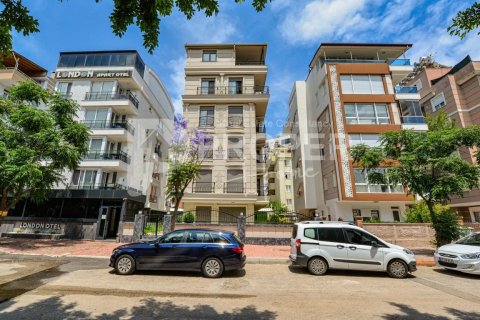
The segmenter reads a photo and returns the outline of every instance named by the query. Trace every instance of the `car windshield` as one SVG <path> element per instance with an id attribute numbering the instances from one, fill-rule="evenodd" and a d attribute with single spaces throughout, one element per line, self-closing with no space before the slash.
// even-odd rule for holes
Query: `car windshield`
<path id="1" fill-rule="evenodd" d="M 478 234 L 473 234 L 469 236 L 463 238 L 456 242 L 456 244 L 469 245 L 480 246 L 480 233 L 476 233 Z"/>

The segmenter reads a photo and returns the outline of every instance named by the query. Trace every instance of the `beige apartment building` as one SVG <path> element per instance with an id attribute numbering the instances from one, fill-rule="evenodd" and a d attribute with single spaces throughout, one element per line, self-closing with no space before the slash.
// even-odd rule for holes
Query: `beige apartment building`
<path id="1" fill-rule="evenodd" d="M 414 71 L 408 78 L 408 83 L 417 87 L 421 97 L 420 101 L 423 112 L 427 115 L 435 115 L 442 111 L 446 112 L 455 122 L 460 127 L 466 127 L 472 125 L 480 125 L 480 61 L 474 61 L 468 56 L 453 67 L 448 67 L 438 64 L 429 57 L 422 58 L 416 67 Z M 476 189 L 469 192 L 465 193 L 463 198 L 457 197 L 452 197 L 451 206 L 457 210 L 463 217 L 464 221 L 469 222 L 480 222 L 480 190 Z M 476 163 L 475 151 L 470 149 L 464 148 L 460 153 L 465 160 L 471 163 Z"/>
<path id="2" fill-rule="evenodd" d="M 352 146 L 363 143 L 372 146 L 378 145 L 380 133 L 407 128 L 417 130 L 427 130 L 419 103 L 420 96 L 416 87 L 399 86 L 400 81 L 413 71 L 413 67 L 405 56 L 411 44 L 372 44 L 322 43 L 310 62 L 307 80 L 296 82 L 291 93 L 289 102 L 290 110 L 285 130 L 292 138 L 295 208 L 303 214 L 313 216 L 315 213 L 329 220 L 341 219 L 350 221 L 359 215 L 365 220 L 399 221 L 408 203 L 412 200 L 401 186 L 376 185 L 369 183 L 362 169 L 353 163 L 349 153 Z"/>
<path id="3" fill-rule="evenodd" d="M 184 211 L 196 211 L 196 221 L 235 222 L 238 215 L 242 214 L 253 217 L 253 213 L 268 204 L 268 186 L 264 177 L 267 171 L 266 163 L 264 119 L 269 99 L 269 91 L 266 85 L 267 69 L 265 62 L 267 44 L 189 44 L 185 46 L 187 57 L 185 72 L 185 89 L 182 97 L 184 106 L 184 116 L 188 121 L 190 126 L 204 131 L 210 138 L 210 143 L 205 147 L 200 176 L 187 188 L 183 201 Z"/>
<path id="4" fill-rule="evenodd" d="M 268 152 L 267 166 L 268 168 L 268 187 L 270 199 L 276 200 L 287 206 L 288 212 L 294 212 L 295 208 L 293 200 L 293 183 L 292 160 L 290 137 L 287 135 L 267 140 Z"/>

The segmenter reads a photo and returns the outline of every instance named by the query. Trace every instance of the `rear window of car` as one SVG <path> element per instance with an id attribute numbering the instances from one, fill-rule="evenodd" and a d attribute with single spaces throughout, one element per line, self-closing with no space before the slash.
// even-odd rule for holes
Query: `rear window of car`
<path id="1" fill-rule="evenodd" d="M 292 234 L 292 239 L 295 239 L 297 236 L 298 225 L 294 225 L 293 227 Z"/>
<path id="2" fill-rule="evenodd" d="M 304 231 L 304 237 L 307 238 L 317 240 L 317 229 L 315 228 L 305 228 Z"/>
<path id="3" fill-rule="evenodd" d="M 345 242 L 343 232 L 341 228 L 318 228 L 317 233 L 318 231 L 318 239 L 319 241 L 332 242 Z"/>
<path id="4" fill-rule="evenodd" d="M 243 246 L 244 245 L 242 241 L 235 235 L 237 234 L 232 234 L 233 237 L 240 246 Z"/>

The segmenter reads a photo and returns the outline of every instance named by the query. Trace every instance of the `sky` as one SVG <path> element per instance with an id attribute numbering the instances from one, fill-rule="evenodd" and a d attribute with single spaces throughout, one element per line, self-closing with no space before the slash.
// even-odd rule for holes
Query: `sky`
<path id="1" fill-rule="evenodd" d="M 463 40 L 449 35 L 446 29 L 457 12 L 471 5 L 475 1 L 465 0 L 273 0 L 264 11 L 257 13 L 251 5 L 252 0 L 247 0 L 242 4 L 236 4 L 234 0 L 220 0 L 220 14 L 208 18 L 201 12 L 189 21 L 179 11 L 161 20 L 159 46 L 151 55 L 144 49 L 141 32 L 133 24 L 122 38 L 115 37 L 111 30 L 109 16 L 113 8 L 113 0 L 102 0 L 98 4 L 93 0 L 71 0 L 62 2 L 54 0 L 23 0 L 25 4 L 40 22 L 40 32 L 26 37 L 14 33 L 14 49 L 50 71 L 55 71 L 60 51 L 105 50 L 134 49 L 139 51 L 144 61 L 158 73 L 167 89 L 177 110 L 181 110 L 181 95 L 184 85 L 185 43 L 268 43 L 267 59 L 268 71 L 267 84 L 271 95 L 266 117 L 268 136 L 276 136 L 282 132 L 282 125 L 288 114 L 288 100 L 294 81 L 306 79 L 309 62 L 321 42 L 368 42 L 409 43 L 414 44 L 406 56 L 415 62 L 422 56 L 433 55 L 435 60 L 444 65 L 453 65 L 469 54 L 475 60 L 480 60 L 480 36 L 473 31 Z"/>

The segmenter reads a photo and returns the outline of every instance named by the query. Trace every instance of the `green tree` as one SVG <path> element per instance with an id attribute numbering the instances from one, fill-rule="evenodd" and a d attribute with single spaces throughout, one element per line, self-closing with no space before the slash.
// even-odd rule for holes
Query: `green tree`
<path id="1" fill-rule="evenodd" d="M 458 152 L 461 147 L 476 148 L 480 147 L 480 126 L 470 126 L 466 128 L 457 128 L 444 112 L 434 118 L 427 118 L 429 131 L 421 132 L 410 130 L 402 130 L 384 133 L 381 137 L 381 147 L 369 147 L 365 145 L 359 145 L 352 148 L 351 153 L 354 162 L 366 171 L 368 180 L 372 183 L 396 185 L 401 183 L 410 194 L 417 195 L 424 201 L 429 211 L 432 223 L 437 235 L 437 243 L 440 244 L 444 242 L 441 220 L 434 209 L 436 204 L 447 204 L 452 195 L 461 196 L 468 191 L 479 186 L 480 171 L 478 164 L 471 164 L 461 158 Z M 386 167 L 385 171 L 376 170 L 380 167 Z"/>
<path id="2" fill-rule="evenodd" d="M 467 34 L 480 26 L 480 3 L 475 1 L 472 6 L 462 11 L 459 11 L 452 21 L 452 25 L 448 27 L 447 31 L 449 31 L 451 35 L 455 35 L 463 39 Z M 480 34 L 480 30 L 479 32 L 476 34 Z"/>
<path id="3" fill-rule="evenodd" d="M 169 151 L 169 166 L 167 175 L 166 190 L 166 195 L 174 206 L 174 221 L 175 221 L 180 203 L 189 184 L 193 182 L 199 175 L 201 164 L 204 158 L 204 151 L 209 151 L 202 149 L 206 142 L 209 138 L 201 131 L 195 129 L 189 131 L 187 121 L 178 115 L 176 118 L 173 136 Z"/>
<path id="4" fill-rule="evenodd" d="M 31 80 L 12 87 L 9 91 L 9 97 L 5 99 L 0 99 L 0 182 L 1 198 L 0 209 L 4 211 L 10 208 L 23 197 L 29 196 L 32 201 L 40 202 L 46 199 L 50 190 L 54 185 L 63 181 L 63 170 L 75 170 L 81 158 L 86 154 L 88 148 L 89 128 L 75 121 L 74 118 L 79 107 L 77 103 L 72 100 L 63 98 L 42 88 Z M 42 103 L 46 105 L 45 109 L 37 107 Z"/>
<path id="5" fill-rule="evenodd" d="M 211 16 L 219 13 L 219 0 L 164 0 L 160 1 L 146 0 L 113 0 L 114 4 L 113 12 L 110 15 L 111 26 L 114 34 L 120 37 L 124 35 L 130 25 L 136 24 L 143 34 L 143 45 L 151 54 L 158 45 L 158 39 L 160 31 L 160 23 L 161 19 L 172 14 L 173 10 L 176 9 L 190 19 L 199 11 L 203 11 L 206 16 Z M 0 51 L 6 53 L 10 52 L 12 48 L 12 37 L 11 32 L 14 30 L 26 36 L 32 33 L 39 32 L 39 21 L 30 15 L 28 8 L 22 2 L 22 0 L 0 0 L 0 4 L 3 9 L 0 14 Z M 253 7 L 258 11 L 262 11 L 270 0 L 252 0 Z M 235 0 L 236 3 L 242 3 L 246 0 Z M 94 0 L 98 3 L 101 0 Z"/>

